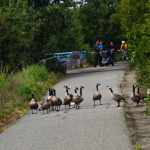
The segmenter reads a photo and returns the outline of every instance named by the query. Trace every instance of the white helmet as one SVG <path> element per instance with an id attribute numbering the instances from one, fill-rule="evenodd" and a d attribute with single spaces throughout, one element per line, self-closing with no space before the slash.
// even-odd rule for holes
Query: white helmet
<path id="1" fill-rule="evenodd" d="M 122 44 L 126 43 L 124 42 L 126 41 L 122 41 Z"/>

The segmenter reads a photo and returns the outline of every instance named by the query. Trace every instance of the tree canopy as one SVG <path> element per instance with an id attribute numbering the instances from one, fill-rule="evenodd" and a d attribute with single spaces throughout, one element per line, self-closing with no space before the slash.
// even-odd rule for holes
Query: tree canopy
<path id="1" fill-rule="evenodd" d="M 119 49 L 122 40 L 126 40 L 127 43 L 130 50 L 132 63 L 133 63 L 141 68 L 141 74 L 143 78 L 143 82 L 147 83 L 150 78 L 149 71 L 150 73 L 150 52 L 149 48 L 150 44 L 149 27 L 150 2 L 147 0 L 139 0 L 138 2 L 134 0 L 83 0 L 79 1 L 69 0 L 22 0 L 24 1 L 16 0 L 1 0 L 0 3 L 0 68 L 1 72 L 7 72 L 16 71 L 24 66 L 27 66 L 31 64 L 36 63 L 44 57 L 46 53 L 73 51 L 81 51 L 83 50 L 90 51 L 96 40 L 102 41 L 104 45 L 104 49 L 106 49 L 112 40 Z"/>

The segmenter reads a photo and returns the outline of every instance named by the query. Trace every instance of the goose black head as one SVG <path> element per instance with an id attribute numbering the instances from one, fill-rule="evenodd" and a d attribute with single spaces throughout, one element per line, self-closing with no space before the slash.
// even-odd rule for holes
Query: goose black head
<path id="1" fill-rule="evenodd" d="M 77 90 L 79 90 L 77 86 L 75 89 L 75 93 L 77 93 Z"/>
<path id="2" fill-rule="evenodd" d="M 80 88 L 84 88 L 82 85 Z"/>
<path id="3" fill-rule="evenodd" d="M 67 90 L 68 86 L 66 85 L 62 88 L 66 88 Z"/>
<path id="4" fill-rule="evenodd" d="M 137 88 L 137 93 L 139 93 L 139 89 L 140 91 L 139 86 L 136 85 L 135 88 Z"/>
<path id="5" fill-rule="evenodd" d="M 136 85 L 135 87 L 133 84 L 133 94 L 135 91 Z"/>
<path id="6" fill-rule="evenodd" d="M 97 83 L 96 86 L 97 92 L 98 90 L 98 86 L 102 84 Z"/>
<path id="7" fill-rule="evenodd" d="M 106 86 L 110 89 L 110 90 L 113 94 L 113 91 L 110 86 Z"/>
<path id="8" fill-rule="evenodd" d="M 34 98 L 35 92 L 32 92 L 32 98 Z"/>

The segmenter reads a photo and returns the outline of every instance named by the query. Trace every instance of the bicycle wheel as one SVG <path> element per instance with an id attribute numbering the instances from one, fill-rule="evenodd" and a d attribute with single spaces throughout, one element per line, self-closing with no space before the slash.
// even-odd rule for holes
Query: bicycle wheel
<path id="1" fill-rule="evenodd" d="M 122 63 L 124 60 L 124 54 L 122 57 Z"/>

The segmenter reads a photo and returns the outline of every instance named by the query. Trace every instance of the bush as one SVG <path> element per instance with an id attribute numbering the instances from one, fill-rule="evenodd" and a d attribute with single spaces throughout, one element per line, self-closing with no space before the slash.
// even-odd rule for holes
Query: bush
<path id="1" fill-rule="evenodd" d="M 7 80 L 6 79 L 5 75 L 3 74 L 0 75 L 0 81 L 6 81 L 2 84 L 1 82 L 0 93 L 0 123 L 3 122 L 8 119 L 12 116 L 27 108 L 28 107 L 32 92 L 34 91 L 36 94 L 35 96 L 36 100 L 40 100 L 41 98 L 45 93 L 47 88 L 50 87 L 57 82 L 60 77 L 61 77 L 62 73 L 49 73 L 45 66 L 43 65 L 33 65 L 23 69 L 24 70 L 20 72 L 15 74 L 16 75 L 8 75 Z"/>
<path id="2" fill-rule="evenodd" d="M 62 64 L 63 63 L 58 62 L 57 58 L 54 58 L 47 60 L 44 64 L 47 69 L 50 73 L 52 71 L 56 72 L 60 72 L 65 73 L 66 71 Z"/>
<path id="3" fill-rule="evenodd" d="M 1 88 L 4 84 L 6 80 L 6 74 L 4 73 L 0 73 L 0 86 Z"/>

